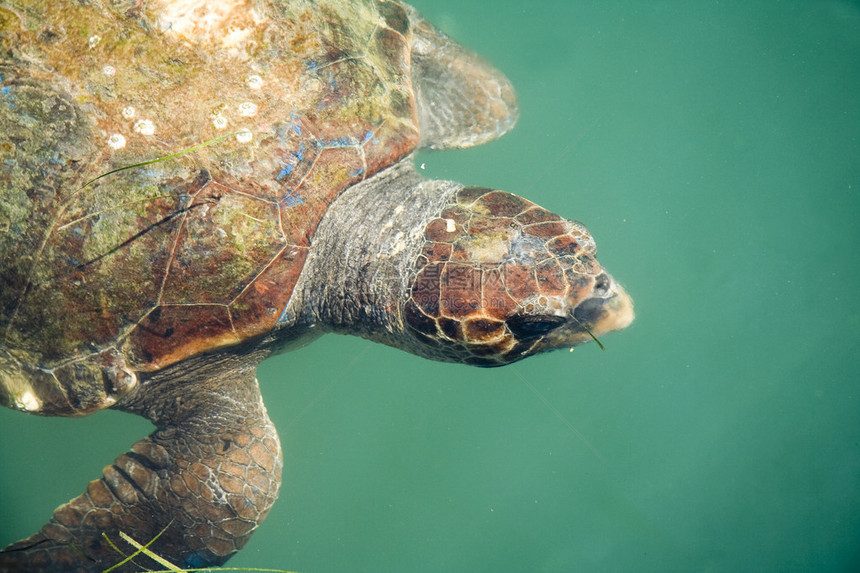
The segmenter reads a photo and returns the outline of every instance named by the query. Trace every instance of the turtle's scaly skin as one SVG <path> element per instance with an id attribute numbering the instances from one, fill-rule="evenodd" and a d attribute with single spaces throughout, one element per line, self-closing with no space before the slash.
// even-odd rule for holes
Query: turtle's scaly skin
<path id="1" fill-rule="evenodd" d="M 59 508 L 40 532 L 0 551 L 0 571 L 103 571 L 134 550 L 123 534 L 184 568 L 221 564 L 242 547 L 277 498 L 282 462 L 279 439 L 263 405 L 255 375 L 260 360 L 328 331 L 355 334 L 437 360 L 496 366 L 625 327 L 633 320 L 632 300 L 595 259 L 595 243 L 586 229 L 509 193 L 420 178 L 408 157 L 418 147 L 463 147 L 488 141 L 511 129 L 516 119 L 516 100 L 505 76 L 425 23 L 409 6 L 393 0 L 226 0 L 47 2 L 27 0 L 0 8 L 0 404 L 42 415 L 82 415 L 108 406 L 152 420 L 157 431 L 132 446 L 77 498 Z M 116 571 L 159 566 L 144 556 Z"/>

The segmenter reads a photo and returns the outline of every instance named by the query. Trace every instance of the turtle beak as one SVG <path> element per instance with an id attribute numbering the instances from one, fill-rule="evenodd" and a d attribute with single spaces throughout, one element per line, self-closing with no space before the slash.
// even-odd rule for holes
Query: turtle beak
<path id="1" fill-rule="evenodd" d="M 574 311 L 573 316 L 576 321 L 589 328 L 594 336 L 599 336 L 612 331 L 624 329 L 631 324 L 635 316 L 633 308 L 633 301 L 620 284 L 615 281 L 608 273 L 604 273 L 600 278 L 603 284 L 601 288 L 595 288 L 594 294 L 579 304 Z"/>

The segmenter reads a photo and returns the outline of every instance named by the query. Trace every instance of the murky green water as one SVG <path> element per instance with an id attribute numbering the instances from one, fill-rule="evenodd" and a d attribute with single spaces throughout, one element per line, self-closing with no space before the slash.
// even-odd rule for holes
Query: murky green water
<path id="1" fill-rule="evenodd" d="M 344 337 L 327 337 L 303 350 L 265 362 L 260 374 L 269 411 L 281 431 L 286 461 L 281 499 L 233 566 L 282 567 L 305 572 L 844 571 L 860 570 L 860 371 L 858 367 L 860 256 L 860 6 L 847 1 L 749 2 L 686 1 L 620 2 L 416 0 L 423 14 L 506 71 L 520 92 L 521 116 L 517 130 L 499 142 L 475 150 L 419 156 L 427 175 L 511 190 L 589 225 L 597 239 L 601 260 L 637 300 L 638 321 L 626 332 L 605 337 L 606 352 L 591 345 L 492 370 L 430 363 L 387 348 Z M 0 546 L 36 530 L 58 504 L 79 493 L 104 465 L 149 430 L 144 421 L 111 411 L 81 420 L 40 419 L 3 410 L 0 414 Z"/>

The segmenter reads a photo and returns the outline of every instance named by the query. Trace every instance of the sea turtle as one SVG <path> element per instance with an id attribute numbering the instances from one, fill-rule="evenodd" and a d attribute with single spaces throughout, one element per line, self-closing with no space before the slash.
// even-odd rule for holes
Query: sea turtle
<path id="1" fill-rule="evenodd" d="M 120 560 L 133 539 L 183 568 L 221 564 L 243 546 L 277 497 L 282 463 L 279 440 L 263 404 L 255 375 L 259 361 L 330 331 L 357 335 L 436 360 L 495 367 L 556 347 L 570 347 L 631 323 L 632 300 L 595 259 L 595 244 L 587 229 L 508 192 L 421 178 L 410 158 L 415 149 L 464 147 L 484 143 L 510 130 L 516 119 L 515 94 L 504 75 L 429 25 L 413 8 L 396 0 L 111 0 L 36 2 L 0 3 L 0 402 L 14 409 L 43 415 L 80 416 L 108 407 L 147 417 L 158 429 L 118 458 L 77 498 L 59 508 L 40 532 L 0 552 L 0 570 L 100 571 Z"/>

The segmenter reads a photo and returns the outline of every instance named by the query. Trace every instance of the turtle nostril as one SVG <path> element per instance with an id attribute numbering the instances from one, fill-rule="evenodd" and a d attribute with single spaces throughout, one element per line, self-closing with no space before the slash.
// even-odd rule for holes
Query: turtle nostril
<path id="1" fill-rule="evenodd" d="M 603 272 L 596 277 L 593 289 L 594 296 L 604 298 L 606 297 L 610 290 L 612 281 L 607 273 Z"/>

